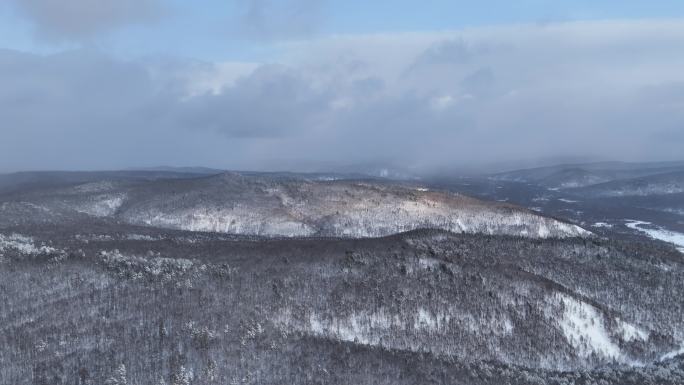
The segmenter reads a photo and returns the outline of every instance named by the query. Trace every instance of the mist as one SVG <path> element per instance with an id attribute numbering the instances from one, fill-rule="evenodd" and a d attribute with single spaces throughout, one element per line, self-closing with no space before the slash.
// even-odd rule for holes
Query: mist
<path id="1" fill-rule="evenodd" d="M 640 161 L 678 160 L 684 140 L 684 80 L 683 21 L 594 21 L 484 27 L 438 32 L 363 34 L 299 37 L 273 42 L 275 55 L 263 61 L 214 61 L 168 56 L 121 57 L 92 45 L 81 45 L 54 53 L 34 53 L 15 50 L 0 50 L 0 112 L 2 139 L 0 143 L 0 172 L 45 169 L 110 169 L 165 165 L 257 170 L 311 170 L 359 164 L 388 164 L 407 169 L 467 168 L 516 161 L 572 159 Z"/>

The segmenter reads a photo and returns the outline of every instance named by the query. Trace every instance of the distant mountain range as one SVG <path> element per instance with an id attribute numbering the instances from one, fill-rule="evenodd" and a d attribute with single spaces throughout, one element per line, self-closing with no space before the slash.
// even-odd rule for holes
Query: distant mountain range
<path id="1" fill-rule="evenodd" d="M 629 163 L 619 162 L 603 162 L 599 163 L 562 165 L 511 171 L 493 174 L 492 178 L 499 180 L 535 183 L 548 187 L 565 189 L 583 187 L 612 182 L 617 185 L 620 180 L 626 183 L 632 179 L 652 177 L 659 175 L 670 174 L 676 175 L 684 172 L 684 162 Z"/>

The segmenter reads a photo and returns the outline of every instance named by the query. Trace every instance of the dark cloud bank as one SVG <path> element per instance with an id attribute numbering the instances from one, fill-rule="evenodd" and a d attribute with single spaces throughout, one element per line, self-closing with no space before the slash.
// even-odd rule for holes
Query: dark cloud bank
<path id="1" fill-rule="evenodd" d="M 16 7 L 16 9 L 36 26 L 37 36 L 47 40 L 81 40 L 131 24 L 143 23 L 160 18 L 165 13 L 165 5 L 163 0 L 22 0 L 7 0 Z"/>
<path id="2" fill-rule="evenodd" d="M 7 0 L 17 10 L 18 14 L 34 25 L 36 34 L 40 39 L 53 42 L 58 41 L 89 42 L 106 33 L 131 25 L 142 25 L 161 20 L 174 13 L 177 9 L 170 0 Z M 233 18 L 226 15 L 226 23 L 233 26 L 230 30 L 233 36 L 255 40 L 272 41 L 309 37 L 319 30 L 324 19 L 325 0 L 225 0 L 226 10 L 230 4 L 237 11 Z"/>
<path id="3" fill-rule="evenodd" d="M 406 167 L 453 167 L 518 159 L 582 156 L 604 159 L 652 160 L 680 158 L 684 137 L 684 51 L 677 49 L 684 37 L 684 24 L 673 22 L 631 23 L 602 22 L 481 29 L 452 33 L 388 35 L 323 38 L 283 46 L 284 59 L 231 74 L 231 66 L 175 60 L 123 61 L 95 51 L 78 50 L 47 56 L 0 50 L 1 171 L 28 169 L 94 169 L 166 164 L 252 169 L 272 169 L 329 164 L 389 162 Z M 79 32 L 93 27 L 81 26 Z"/>

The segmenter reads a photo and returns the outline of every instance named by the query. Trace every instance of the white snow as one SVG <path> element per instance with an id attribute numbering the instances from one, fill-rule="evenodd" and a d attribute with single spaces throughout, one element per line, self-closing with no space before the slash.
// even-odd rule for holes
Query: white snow
<path id="1" fill-rule="evenodd" d="M 507 318 L 506 318 L 503 323 L 503 330 L 504 334 L 509 335 L 513 333 L 514 327 L 510 320 Z"/>
<path id="2" fill-rule="evenodd" d="M 671 359 L 680 355 L 684 354 L 684 346 L 683 346 L 679 349 L 665 354 L 659 359 L 662 361 L 666 360 Z"/>
<path id="3" fill-rule="evenodd" d="M 612 228 L 613 226 L 614 225 L 604 222 L 597 222 L 592 225 L 593 227 L 602 228 Z"/>
<path id="4" fill-rule="evenodd" d="M 340 318 L 324 319 L 314 313 L 310 314 L 309 319 L 308 331 L 317 336 L 337 339 L 343 341 L 367 345 L 379 345 L 381 332 L 389 330 L 394 327 L 402 325 L 397 316 L 391 317 L 382 312 L 368 314 L 354 313 L 345 318 Z"/>
<path id="5" fill-rule="evenodd" d="M 603 315 L 594 307 L 564 294 L 557 294 L 558 298 L 564 307 L 563 317 L 558 321 L 567 340 L 577 351 L 580 356 L 587 357 L 593 353 L 609 359 L 616 359 L 622 356 L 619 346 L 612 341 L 605 327 Z"/>
<path id="6" fill-rule="evenodd" d="M 418 261 L 418 265 L 423 269 L 428 269 L 437 267 L 440 263 L 441 262 L 437 259 L 433 258 L 420 258 Z"/>
<path id="7" fill-rule="evenodd" d="M 405 349 L 413 351 L 420 351 L 426 348 L 415 340 L 416 336 L 432 335 L 436 336 L 453 333 L 456 326 L 471 336 L 483 334 L 502 336 L 510 335 L 515 328 L 508 317 L 497 316 L 480 318 L 453 308 L 436 311 L 424 307 L 420 307 L 403 314 L 390 314 L 382 310 L 376 311 L 358 311 L 349 313 L 343 316 L 327 315 L 314 312 L 302 317 L 295 316 L 297 312 L 288 308 L 284 309 L 273 318 L 277 326 L 283 330 L 294 330 L 320 337 L 366 345 Z M 396 338 L 402 334 L 407 338 Z M 441 351 L 444 347 L 433 347 Z"/>
<path id="8" fill-rule="evenodd" d="M 37 246 L 33 238 L 19 234 L 12 234 L 8 236 L 0 234 L 0 253 L 4 253 L 5 251 L 12 250 L 26 255 L 37 254 L 49 254 L 59 252 L 55 248 L 43 245 Z"/>
<path id="9" fill-rule="evenodd" d="M 659 195 L 676 194 L 684 192 L 684 184 L 676 181 L 669 182 L 662 182 L 651 183 L 641 186 L 629 186 L 619 187 L 615 189 L 603 191 L 599 194 L 605 196 L 640 196 Z"/>
<path id="10" fill-rule="evenodd" d="M 96 197 L 92 200 L 79 206 L 75 207 L 76 211 L 98 217 L 104 217 L 113 215 L 119 207 L 121 207 L 126 198 L 124 194 L 120 194 L 116 195 L 101 195 Z"/>
<path id="11" fill-rule="evenodd" d="M 626 322 L 618 320 L 619 329 L 621 336 L 624 341 L 635 341 L 637 340 L 644 341 L 648 340 L 648 333 L 647 333 L 641 329 L 634 326 Z"/>
<path id="12" fill-rule="evenodd" d="M 276 185 L 264 190 L 273 204 L 256 206 L 250 201 L 224 202 L 220 200 L 179 208 L 157 205 L 123 213 L 124 217 L 132 223 L 194 231 L 201 231 L 251 235 L 302 237 L 316 235 L 362 238 L 367 237 L 377 237 L 424 228 L 441 229 L 459 233 L 501 234 L 545 238 L 590 236 L 591 233 L 575 225 L 566 223 L 531 212 L 500 205 L 496 205 L 457 195 L 428 191 L 406 190 L 369 184 L 322 184 L 311 182 L 296 187 L 294 192 Z"/>
<path id="13" fill-rule="evenodd" d="M 438 331 L 443 330 L 448 325 L 451 318 L 449 314 L 434 314 L 428 310 L 423 308 L 419 308 L 417 313 L 414 317 L 414 322 L 413 327 L 415 330 L 434 331 Z"/>
<path id="14" fill-rule="evenodd" d="M 128 240 L 143 241 L 155 241 L 160 239 L 160 238 L 147 235 L 135 234 L 127 234 L 124 238 Z"/>
<path id="15" fill-rule="evenodd" d="M 73 188 L 78 192 L 87 193 L 93 193 L 102 192 L 110 190 L 114 188 L 114 184 L 110 181 L 101 181 L 97 182 L 92 182 L 79 185 Z"/>
<path id="16" fill-rule="evenodd" d="M 680 252 L 684 253 L 684 234 L 668 230 L 661 227 L 655 226 L 652 223 L 638 220 L 628 220 L 625 225 L 630 228 L 644 233 L 654 239 L 671 243 L 675 245 Z"/>
<path id="17" fill-rule="evenodd" d="M 572 200 L 564 198 L 557 198 L 557 200 L 565 203 L 578 203 L 578 201 L 576 200 Z"/>
<path id="18" fill-rule="evenodd" d="M 307 224 L 290 219 L 264 216 L 260 213 L 239 208 L 235 210 L 225 209 L 207 209 L 198 210 L 189 210 L 173 213 L 154 212 L 138 215 L 135 221 L 140 221 L 148 225 L 175 228 L 192 231 L 218 232 L 222 233 L 293 237 L 314 235 L 315 230 Z"/>

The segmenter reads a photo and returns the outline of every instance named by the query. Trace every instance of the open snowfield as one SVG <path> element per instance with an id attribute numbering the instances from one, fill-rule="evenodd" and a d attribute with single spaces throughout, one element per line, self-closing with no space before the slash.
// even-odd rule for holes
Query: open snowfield
<path id="1" fill-rule="evenodd" d="M 637 230 L 646 234 L 651 238 L 671 243 L 675 245 L 680 252 L 684 253 L 684 234 L 672 231 L 655 226 L 649 222 L 633 220 L 628 220 L 626 226 L 632 229 Z"/>

